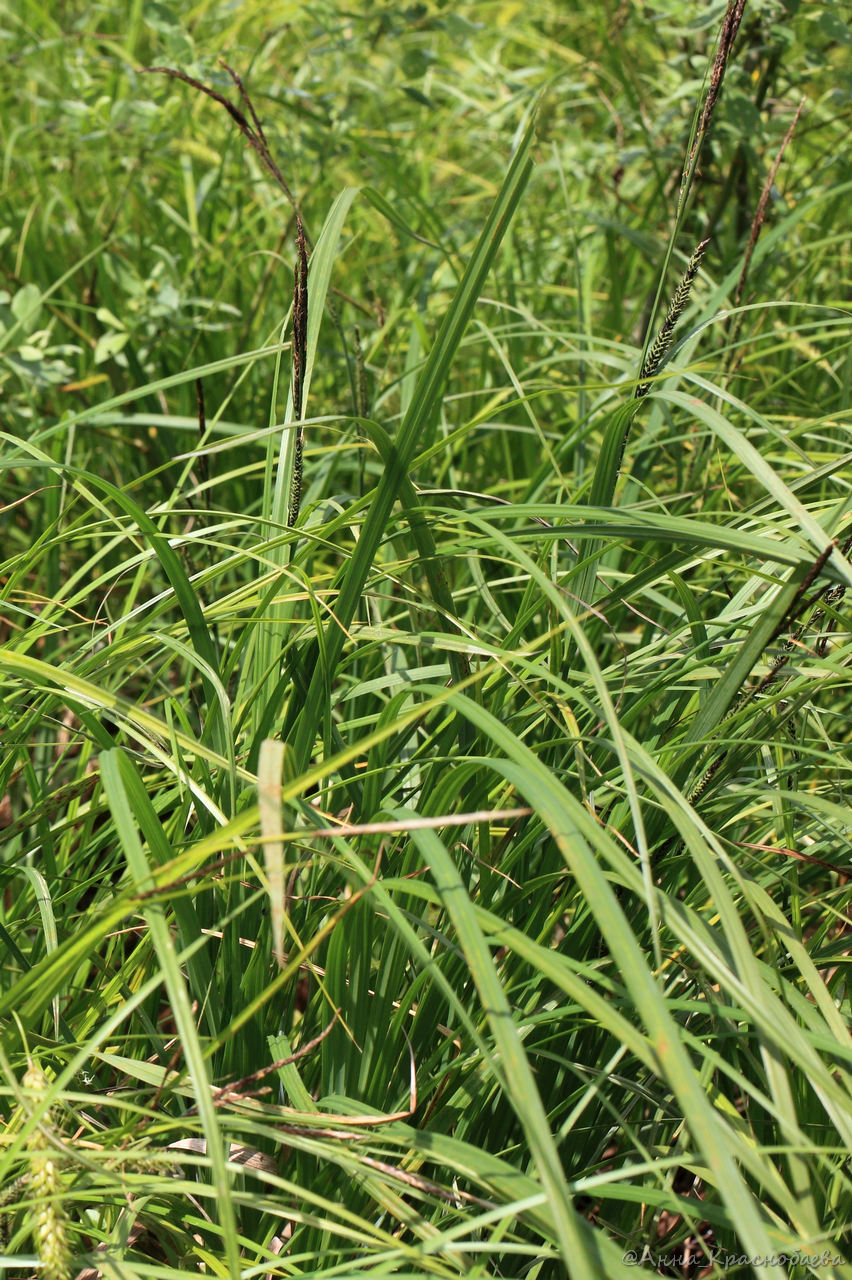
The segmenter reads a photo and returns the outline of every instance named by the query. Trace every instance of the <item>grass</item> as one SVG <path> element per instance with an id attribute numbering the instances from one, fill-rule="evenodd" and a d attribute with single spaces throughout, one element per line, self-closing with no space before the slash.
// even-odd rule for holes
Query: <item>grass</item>
<path id="1" fill-rule="evenodd" d="M 848 1002 L 850 824 L 849 419 L 852 365 L 848 304 L 849 30 L 832 5 L 754 0 L 726 5 L 439 5 L 348 11 L 335 5 L 41 6 L 0 7 L 5 71 L 0 320 L 3 479 L 0 993 L 0 1263 L 13 1276 L 454 1276 L 589 1280 L 646 1270 L 666 1275 L 850 1276 L 852 1081 Z"/>

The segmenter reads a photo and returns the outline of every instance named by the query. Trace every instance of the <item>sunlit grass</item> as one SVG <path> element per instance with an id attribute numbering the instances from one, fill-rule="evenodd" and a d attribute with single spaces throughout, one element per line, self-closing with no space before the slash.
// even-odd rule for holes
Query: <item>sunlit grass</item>
<path id="1" fill-rule="evenodd" d="M 852 1096 L 846 973 L 849 947 L 849 420 L 852 360 L 846 304 L 849 74 L 836 58 L 844 24 L 830 5 L 779 6 L 748 3 L 712 124 L 689 163 L 725 6 L 412 6 L 368 12 L 259 6 L 1 12 L 7 41 L 0 367 L 3 390 L 2 803 L 0 1251 L 14 1274 L 74 1275 L 101 1265 L 134 1275 L 602 1277 L 645 1268 L 685 1276 L 704 1246 L 718 1275 L 784 1271 L 720 1258 L 807 1254 L 787 1274 L 847 1274 Z M 234 102 L 267 142 L 312 245 L 299 412 L 292 390 L 294 204 L 220 102 L 144 67 L 169 65 Z M 806 103 L 757 226 L 759 198 L 801 98 Z M 305 440 L 299 511 L 292 502 L 298 422 Z"/>

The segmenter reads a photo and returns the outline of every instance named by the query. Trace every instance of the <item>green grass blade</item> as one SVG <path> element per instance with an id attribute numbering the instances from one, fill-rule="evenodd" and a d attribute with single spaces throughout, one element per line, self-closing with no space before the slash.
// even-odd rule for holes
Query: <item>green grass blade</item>
<path id="1" fill-rule="evenodd" d="M 335 617 L 325 631 L 325 662 L 315 667 L 297 728 L 294 744 L 296 766 L 303 769 L 308 762 L 325 704 L 324 686 L 333 676 L 348 629 L 358 606 L 368 574 L 408 467 L 430 419 L 434 416 L 451 365 L 496 254 L 520 200 L 531 171 L 535 124 L 532 118 L 518 146 L 503 183 L 420 376 L 411 403 L 400 427 L 395 463 L 382 474 L 351 561 L 344 576 L 335 610 Z"/>
<path id="2" fill-rule="evenodd" d="M 449 697 L 507 757 L 486 762 L 514 784 L 547 826 L 581 887 L 645 1026 L 661 1072 L 670 1083 L 695 1138 L 706 1159 L 716 1187 L 745 1245 L 759 1255 L 770 1254 L 775 1250 L 764 1211 L 749 1192 L 734 1159 L 731 1139 L 707 1099 L 660 991 L 593 850 L 604 839 L 599 827 L 573 796 L 555 779 L 536 757 L 487 711 L 455 692 Z M 781 1277 L 784 1269 L 775 1267 L 768 1270 Z"/>
<path id="3" fill-rule="evenodd" d="M 442 900 L 451 918 L 488 1018 L 506 1087 L 507 1099 L 515 1109 L 525 1130 L 554 1219 L 564 1263 L 579 1280 L 592 1280 L 601 1274 L 602 1259 L 598 1245 L 575 1211 L 540 1096 L 515 1025 L 512 1011 L 495 970 L 488 948 L 464 885 L 452 860 L 437 835 L 431 831 L 414 830 L 412 836 L 432 872 Z M 396 816 L 404 817 L 401 809 Z"/>
<path id="4" fill-rule="evenodd" d="M 207 1152 L 216 1193 L 228 1273 L 236 1280 L 242 1274 L 235 1213 L 231 1197 L 230 1178 L 226 1168 L 226 1144 L 220 1129 L 203 1051 L 185 981 L 179 967 L 174 942 L 161 905 L 142 907 L 150 931 L 182 1047 L 207 1145 Z M 160 825 L 134 764 L 127 755 L 118 750 L 101 755 L 101 773 L 117 833 L 136 887 L 143 891 L 153 887 L 153 880 L 136 824 L 149 843 Z"/>

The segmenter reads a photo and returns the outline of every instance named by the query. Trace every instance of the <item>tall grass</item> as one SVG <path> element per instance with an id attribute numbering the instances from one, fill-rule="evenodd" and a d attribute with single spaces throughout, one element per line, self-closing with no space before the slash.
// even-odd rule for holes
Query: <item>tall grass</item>
<path id="1" fill-rule="evenodd" d="M 3 383 L 2 758 L 0 1263 L 13 1275 L 488 1276 L 592 1280 L 642 1269 L 668 1275 L 850 1276 L 852 1075 L 846 975 L 849 949 L 849 419 L 852 349 L 846 300 L 849 76 L 841 55 L 849 30 L 831 5 L 503 5 L 484 0 L 456 13 L 430 3 L 356 14 L 330 5 L 47 10 L 2 10 L 7 43 L 0 367 Z"/>

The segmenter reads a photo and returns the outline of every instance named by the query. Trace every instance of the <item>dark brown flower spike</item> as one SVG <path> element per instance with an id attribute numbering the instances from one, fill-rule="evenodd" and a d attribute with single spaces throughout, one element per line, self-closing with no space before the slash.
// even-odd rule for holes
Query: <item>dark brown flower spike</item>
<path id="1" fill-rule="evenodd" d="M 764 185 L 752 223 L 749 239 L 735 296 L 735 307 L 739 306 L 742 298 L 750 261 L 764 222 L 771 192 L 784 153 L 792 138 L 805 103 L 803 98 L 796 111 L 792 122 L 782 142 Z"/>
<path id="2" fill-rule="evenodd" d="M 729 57 L 742 19 L 746 0 L 730 0 L 723 20 L 707 94 L 689 160 L 688 171 L 702 141 L 709 128 L 714 110 L 721 90 Z"/>
<path id="3" fill-rule="evenodd" d="M 692 285 L 709 242 L 709 236 L 697 246 L 690 259 L 676 291 L 672 298 L 663 324 L 657 336 L 651 345 L 643 362 L 640 379 L 635 391 L 635 398 L 641 398 L 647 395 L 651 387 L 651 380 L 661 369 L 671 345 L 674 329 L 688 301 Z"/>
<path id="4" fill-rule="evenodd" d="M 161 66 L 141 68 L 144 73 L 157 73 L 182 81 L 220 104 L 234 120 L 243 136 L 282 191 L 298 216 L 300 212 L 298 203 L 275 161 L 252 103 L 239 75 L 222 59 L 219 63 L 232 79 L 251 118 L 251 123 L 242 111 L 222 94 L 178 69 Z"/>
<path id="5" fill-rule="evenodd" d="M 303 462 L 304 429 L 302 424 L 304 382 L 307 354 L 308 284 L 308 265 L 306 239 L 301 220 L 297 213 L 297 261 L 294 268 L 292 367 L 292 387 L 293 417 L 296 424 L 296 437 L 288 514 L 288 528 L 295 525 L 301 501 Z"/>
<path id="6" fill-rule="evenodd" d="M 275 161 L 252 101 L 238 73 L 223 60 L 219 63 L 230 77 L 245 108 L 245 113 L 222 94 L 182 71 L 162 66 L 142 68 L 145 72 L 162 74 L 181 81 L 217 102 L 229 113 L 245 139 L 284 194 L 295 212 L 297 228 L 297 259 L 294 271 L 292 359 L 293 364 L 292 383 L 293 418 L 296 425 L 296 437 L 288 509 L 288 527 L 292 527 L 297 519 L 301 500 L 304 433 L 302 424 L 304 383 L 307 351 L 308 277 L 308 254 L 310 242 L 305 232 L 298 203 Z"/>

